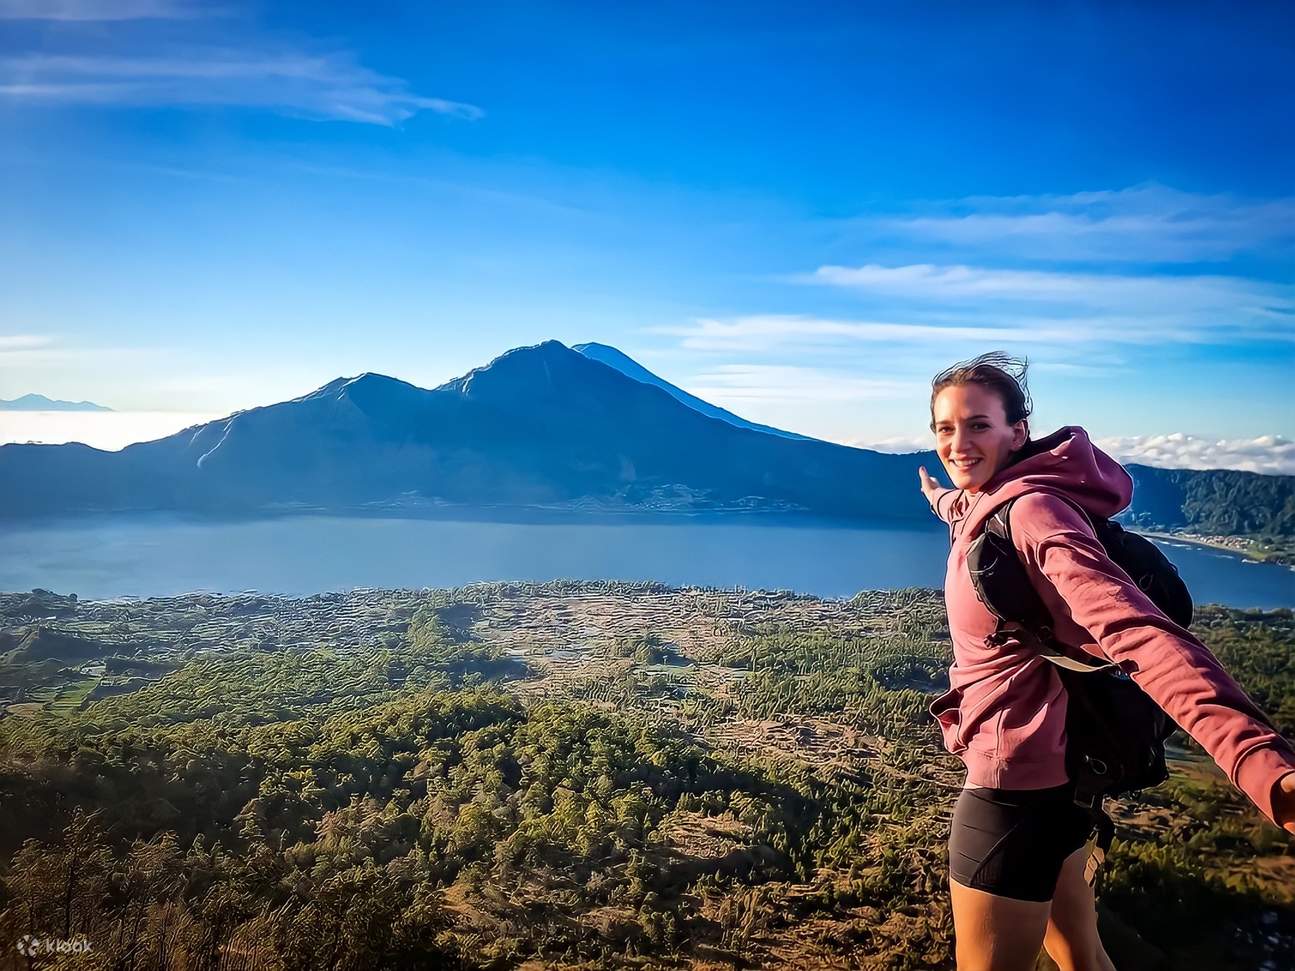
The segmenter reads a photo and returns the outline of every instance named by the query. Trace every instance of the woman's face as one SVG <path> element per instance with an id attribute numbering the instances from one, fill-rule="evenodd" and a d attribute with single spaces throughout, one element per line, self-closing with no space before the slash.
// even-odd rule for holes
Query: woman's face
<path id="1" fill-rule="evenodd" d="M 937 396 L 934 406 L 934 422 L 937 453 L 955 487 L 975 493 L 1006 464 L 1012 453 L 1024 446 L 1028 433 L 1025 419 L 1013 424 L 1007 424 L 1004 405 L 998 394 L 977 384 L 945 387 Z"/>

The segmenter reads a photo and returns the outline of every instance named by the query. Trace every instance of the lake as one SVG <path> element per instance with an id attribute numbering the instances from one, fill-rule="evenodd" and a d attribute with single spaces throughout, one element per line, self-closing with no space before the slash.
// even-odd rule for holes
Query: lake
<path id="1" fill-rule="evenodd" d="M 160 515 L 0 524 L 0 590 L 21 591 L 41 587 L 90 599 L 251 590 L 296 595 L 364 587 L 448 587 L 486 580 L 600 579 L 655 580 L 674 585 L 786 589 L 828 597 L 849 597 L 860 590 L 920 586 L 941 587 L 948 548 L 947 527 L 938 522 L 900 527 L 724 516 L 574 521 L 540 517 L 524 522 L 479 519 L 304 516 L 247 520 L 217 521 Z M 1182 573 L 1196 601 L 1264 608 L 1295 606 L 1295 570 L 1261 564 L 1210 547 L 1156 540 Z"/>

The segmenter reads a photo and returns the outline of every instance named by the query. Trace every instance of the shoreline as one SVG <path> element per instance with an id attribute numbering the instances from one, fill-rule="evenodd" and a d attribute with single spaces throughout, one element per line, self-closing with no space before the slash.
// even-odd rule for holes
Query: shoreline
<path id="1" fill-rule="evenodd" d="M 1170 540 L 1198 545 L 1229 552 L 1251 561 L 1273 565 L 1283 565 L 1295 571 L 1295 563 L 1291 562 L 1281 555 L 1266 558 L 1259 555 L 1248 546 L 1240 547 L 1221 542 L 1219 538 L 1212 539 L 1201 534 L 1187 533 L 1171 533 L 1134 529 L 1139 535 L 1151 538 Z"/>

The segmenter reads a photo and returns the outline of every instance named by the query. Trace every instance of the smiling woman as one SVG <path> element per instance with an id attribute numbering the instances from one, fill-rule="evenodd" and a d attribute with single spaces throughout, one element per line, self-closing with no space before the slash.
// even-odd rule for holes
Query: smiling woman
<path id="1" fill-rule="evenodd" d="M 931 399 L 931 429 L 937 440 L 937 453 L 956 486 L 974 494 L 999 470 L 1011 462 L 1029 441 L 1028 417 L 1031 411 L 1025 379 L 1025 366 L 1003 354 L 992 352 L 976 358 L 971 364 L 953 366 L 934 379 Z M 1019 378 L 1008 371 L 1019 367 Z"/>
<path id="2" fill-rule="evenodd" d="M 944 371 L 932 382 L 931 419 L 937 453 L 957 488 L 943 489 L 920 467 L 921 488 L 934 512 L 949 525 L 951 545 L 944 584 L 954 658 L 948 691 L 930 705 L 947 748 L 967 764 L 966 784 L 954 807 L 948 850 L 958 969 L 1032 969 L 1041 945 L 1062 968 L 1113 968 L 1098 937 L 1092 875 L 1102 856 L 1088 844 L 1096 825 L 1100 850 L 1107 850 L 1110 821 L 1101 814 L 1101 789 L 1083 795 L 1083 765 L 1075 739 L 1094 723 L 1052 665 L 1045 662 L 1040 645 L 1046 642 L 1070 665 L 1111 662 L 1210 754 L 1231 780 L 1271 821 L 1295 834 L 1295 750 L 1192 633 L 1167 615 L 1109 554 L 1093 523 L 1109 519 L 1130 505 L 1134 481 L 1121 465 L 1092 444 L 1083 428 L 1069 425 L 1031 442 L 1024 362 L 993 352 Z M 1046 613 L 1048 628 L 1008 625 L 988 607 L 970 573 L 970 547 L 995 511 L 1006 507 L 1011 520 L 1006 532 Z"/>

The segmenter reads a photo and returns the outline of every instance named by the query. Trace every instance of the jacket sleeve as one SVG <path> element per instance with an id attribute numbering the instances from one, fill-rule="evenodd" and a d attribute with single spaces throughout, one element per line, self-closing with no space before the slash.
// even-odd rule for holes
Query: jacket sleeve
<path id="1" fill-rule="evenodd" d="M 933 512 L 946 523 L 951 523 L 954 517 L 953 511 L 959 497 L 963 490 L 951 488 L 943 488 L 936 493 L 930 504 Z"/>
<path id="2" fill-rule="evenodd" d="M 1082 513 L 1063 498 L 1033 492 L 1018 499 L 1012 512 L 1012 536 L 1035 586 L 1054 616 L 1067 616 L 1087 631 L 1104 654 L 1120 666 L 1169 716 L 1207 751 L 1232 782 L 1274 823 L 1273 790 L 1281 778 L 1295 770 L 1295 748 L 1276 731 L 1260 709 L 1235 682 L 1203 643 L 1163 614 L 1121 568 L 1111 560 Z"/>

